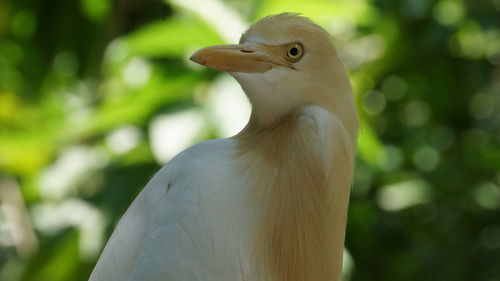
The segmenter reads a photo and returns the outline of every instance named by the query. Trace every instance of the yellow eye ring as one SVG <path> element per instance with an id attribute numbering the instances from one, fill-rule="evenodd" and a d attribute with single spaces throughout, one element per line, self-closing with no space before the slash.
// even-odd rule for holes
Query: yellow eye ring
<path id="1" fill-rule="evenodd" d="M 298 61 L 299 60 L 303 57 L 304 53 L 304 49 L 301 43 L 295 42 L 290 44 L 289 44 L 286 49 L 286 58 L 291 61 L 294 62 Z"/>

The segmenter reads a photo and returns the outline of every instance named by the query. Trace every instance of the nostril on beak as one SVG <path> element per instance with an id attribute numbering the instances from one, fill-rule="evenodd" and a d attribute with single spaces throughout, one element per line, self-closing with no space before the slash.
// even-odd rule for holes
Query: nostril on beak
<path id="1" fill-rule="evenodd" d="M 242 49 L 241 52 L 246 53 L 253 53 L 253 51 L 251 50 Z"/>

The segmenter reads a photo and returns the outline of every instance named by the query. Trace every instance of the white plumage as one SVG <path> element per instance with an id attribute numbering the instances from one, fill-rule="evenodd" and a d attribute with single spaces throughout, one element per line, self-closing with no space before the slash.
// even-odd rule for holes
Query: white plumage
<path id="1" fill-rule="evenodd" d="M 352 175 L 354 149 L 356 142 L 357 122 L 349 83 L 326 33 L 320 28 L 304 18 L 289 13 L 263 19 L 242 36 L 242 45 L 220 46 L 203 49 L 193 56 L 194 61 L 217 69 L 229 71 L 241 84 L 253 106 L 251 120 L 245 129 L 233 138 L 206 141 L 191 147 L 178 155 L 157 173 L 135 200 L 122 218 L 105 248 L 90 278 L 91 281 L 248 281 L 340 280 L 340 269 L 350 182 Z M 304 49 L 303 57 L 290 59 L 290 42 L 299 42 Z"/>
<path id="2" fill-rule="evenodd" d="M 241 165 L 230 156 L 234 151 L 234 140 L 213 140 L 201 143 L 190 148 L 178 155 L 153 178 L 130 207 L 120 222 L 97 265 L 91 280 L 239 280 L 240 270 L 246 270 L 238 265 L 247 258 L 244 253 L 248 252 L 248 239 L 244 239 L 248 232 L 250 212 L 243 208 L 243 197 L 245 186 L 240 173 Z"/>

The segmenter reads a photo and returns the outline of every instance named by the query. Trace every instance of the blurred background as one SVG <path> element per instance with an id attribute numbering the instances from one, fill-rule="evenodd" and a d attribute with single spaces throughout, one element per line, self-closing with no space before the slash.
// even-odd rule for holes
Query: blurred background
<path id="1" fill-rule="evenodd" d="M 117 221 L 137 194 L 158 169 L 182 149 L 201 140 L 230 136 L 242 128 L 248 118 L 249 106 L 237 83 L 226 74 L 199 67 L 187 60 L 199 47 L 236 41 L 247 26 L 263 16 L 286 11 L 300 12 L 316 21 L 329 31 L 350 74 L 363 127 L 350 208 L 345 255 L 345 280 L 393 280 L 500 281 L 500 0 L 336 0 L 167 0 L 0 0 L 0 281 L 86 281 Z"/>

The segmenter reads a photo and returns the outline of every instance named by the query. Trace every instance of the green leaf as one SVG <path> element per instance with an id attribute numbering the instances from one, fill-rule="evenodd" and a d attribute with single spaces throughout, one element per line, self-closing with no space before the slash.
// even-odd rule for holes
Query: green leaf
<path id="1" fill-rule="evenodd" d="M 367 162 L 370 166 L 374 167 L 378 167 L 385 154 L 382 143 L 381 142 L 369 124 L 365 122 L 361 121 L 361 132 L 358 139 L 358 149 L 360 157 Z"/>
<path id="2" fill-rule="evenodd" d="M 190 18 L 170 18 L 163 21 L 158 21 L 148 25 L 134 32 L 125 38 L 130 56 L 135 56 L 139 55 L 143 56 L 160 57 L 183 57 L 186 51 L 205 46 L 214 45 L 223 43 L 222 39 L 210 27 L 194 17 Z"/>
<path id="3" fill-rule="evenodd" d="M 85 124 L 83 134 L 86 135 L 91 135 L 105 132 L 124 124 L 129 124 L 144 125 L 148 119 L 154 112 L 163 107 L 174 102 L 185 99 L 192 91 L 194 87 L 200 79 L 197 75 L 182 75 L 166 78 L 158 74 L 154 74 L 150 81 L 145 87 L 114 99 L 107 100 L 101 105 Z"/>
<path id="4" fill-rule="evenodd" d="M 265 16 L 287 12 L 296 12 L 301 14 L 314 20 L 322 21 L 324 19 L 328 20 L 333 19 L 347 19 L 354 20 L 359 24 L 366 24 L 374 21 L 378 15 L 378 11 L 365 1 L 331 1 L 327 0 L 309 1 L 307 3 L 301 0 L 277 0 L 273 1 L 265 1 L 257 14 L 257 20 Z"/>

